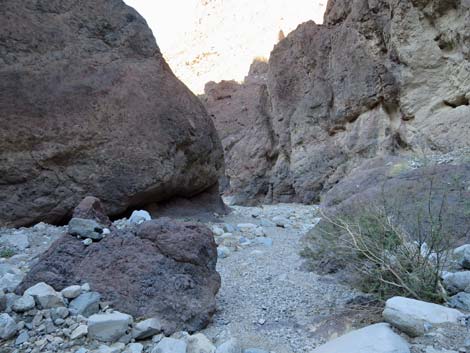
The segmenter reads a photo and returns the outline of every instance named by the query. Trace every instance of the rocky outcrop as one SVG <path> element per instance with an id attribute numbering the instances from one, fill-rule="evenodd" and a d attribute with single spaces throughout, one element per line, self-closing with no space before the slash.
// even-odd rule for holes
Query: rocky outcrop
<path id="1" fill-rule="evenodd" d="M 159 318 L 163 329 L 168 335 L 180 329 L 192 332 L 205 328 L 215 311 L 215 296 L 220 286 L 220 277 L 215 268 L 217 260 L 217 248 L 211 231 L 204 226 L 188 223 L 176 223 L 168 219 L 145 222 L 133 229 L 114 231 L 103 239 L 87 246 L 75 237 L 66 234 L 54 243 L 40 258 L 16 290 L 20 293 L 35 283 L 46 282 L 58 291 L 72 285 L 88 283 L 93 289 L 101 294 L 102 301 L 111 303 L 113 308 L 138 318 Z"/>
<path id="2" fill-rule="evenodd" d="M 92 194 L 102 199 L 107 214 L 118 215 L 133 207 L 180 197 L 189 198 L 215 186 L 223 166 L 222 150 L 212 122 L 202 104 L 174 75 L 162 57 L 151 31 L 140 15 L 121 1 L 50 1 L 30 0 L 23 2 L 8 0 L 2 2 L 0 14 L 0 110 L 2 121 L 0 128 L 0 226 L 20 226 L 42 221 L 53 223 L 62 221 L 83 197 Z"/>
<path id="3" fill-rule="evenodd" d="M 251 74 L 244 84 L 236 86 L 236 94 L 225 94 L 227 83 L 207 85 L 205 103 L 222 137 L 228 167 L 228 176 L 232 182 L 227 192 L 236 196 L 235 202 L 246 203 L 254 198 L 259 202 L 295 201 L 309 203 L 318 201 L 322 192 L 328 190 L 363 161 L 378 156 L 417 154 L 439 154 L 469 147 L 470 125 L 467 118 L 470 114 L 470 62 L 469 41 L 470 3 L 465 0 L 391 1 L 331 0 L 328 4 L 323 26 L 308 22 L 301 25 L 276 45 L 269 60 L 267 72 L 262 80 L 257 80 L 258 94 L 252 92 Z M 249 160 L 249 170 L 230 168 L 230 165 L 242 164 Z M 249 106 L 247 113 L 242 115 L 232 107 Z M 265 121 L 264 128 L 259 123 L 255 128 L 246 121 Z M 241 127 L 233 134 L 232 127 L 238 123 Z"/>

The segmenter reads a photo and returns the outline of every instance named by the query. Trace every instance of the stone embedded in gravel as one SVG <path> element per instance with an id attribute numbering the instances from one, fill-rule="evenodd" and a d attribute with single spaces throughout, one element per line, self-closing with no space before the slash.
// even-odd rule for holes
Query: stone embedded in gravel
<path id="1" fill-rule="evenodd" d="M 64 307 L 57 307 L 50 310 L 50 312 L 51 318 L 54 320 L 60 319 L 64 319 L 68 317 L 70 313 L 68 308 Z"/>
<path id="2" fill-rule="evenodd" d="M 67 287 L 62 290 L 61 293 L 62 294 L 64 298 L 70 299 L 74 299 L 80 295 L 81 293 L 81 286 L 79 285 L 74 285 Z"/>
<path id="3" fill-rule="evenodd" d="M 87 335 L 88 331 L 88 326 L 86 325 L 79 325 L 78 327 L 73 330 L 70 336 L 71 339 L 74 340 L 81 338 Z"/>
<path id="4" fill-rule="evenodd" d="M 90 338 L 98 340 L 104 342 L 115 342 L 125 334 L 133 320 L 131 316 L 129 315 L 118 312 L 111 313 L 101 314 L 96 314 L 89 317 L 87 322 L 88 328 L 88 335 Z"/>
<path id="5" fill-rule="evenodd" d="M 449 298 L 449 304 L 451 307 L 467 311 L 470 311 L 470 293 L 462 292 L 461 292 Z"/>
<path id="6" fill-rule="evenodd" d="M 162 326 L 160 321 L 156 318 L 152 318 L 145 320 L 141 321 L 135 324 L 132 331 L 132 337 L 137 340 L 145 339 L 153 336 L 162 332 Z"/>
<path id="7" fill-rule="evenodd" d="M 82 294 L 81 294 L 70 302 L 69 307 L 70 312 L 75 315 L 81 315 L 87 317 L 99 312 L 99 305 L 101 298 L 100 293 L 96 292 L 87 292 Z"/>
<path id="8" fill-rule="evenodd" d="M 187 347 L 187 345 L 185 341 L 177 339 L 166 337 L 165 337 L 152 349 L 151 353 L 186 353 Z"/>
<path id="9" fill-rule="evenodd" d="M 12 306 L 13 311 L 17 312 L 18 313 L 22 313 L 30 310 L 34 308 L 35 306 L 35 300 L 31 295 L 25 294 L 23 296 L 15 300 L 15 301 Z"/>
<path id="10" fill-rule="evenodd" d="M 240 231 L 245 233 L 246 232 L 250 232 L 254 231 L 257 227 L 255 224 L 249 223 L 241 223 L 237 225 L 237 227 Z"/>
<path id="11" fill-rule="evenodd" d="M 463 316 L 460 311 L 435 304 L 402 297 L 393 297 L 387 301 L 383 312 L 383 316 L 386 321 L 407 334 L 412 337 L 421 336 L 433 325 L 448 323 L 458 323 Z"/>
<path id="12" fill-rule="evenodd" d="M 226 257 L 230 256 L 231 252 L 229 248 L 225 246 L 219 246 L 217 249 L 218 258 L 228 258 Z"/>
<path id="13" fill-rule="evenodd" d="M 216 349 L 216 348 L 212 343 L 205 335 L 201 333 L 197 333 L 186 338 L 187 348 L 187 353 L 215 353 Z"/>
<path id="14" fill-rule="evenodd" d="M 103 237 L 103 226 L 94 220 L 88 219 L 76 218 L 72 218 L 68 225 L 68 233 L 74 236 L 79 236 L 83 238 L 89 238 L 93 240 L 101 240 Z"/>
<path id="15" fill-rule="evenodd" d="M 241 347 L 239 343 L 236 339 L 232 338 L 222 344 L 216 349 L 216 353 L 241 353 L 242 351 Z"/>
<path id="16" fill-rule="evenodd" d="M 130 218 L 129 219 L 129 223 L 132 224 L 140 224 L 144 222 L 149 221 L 152 219 L 150 213 L 144 210 L 135 210 L 137 211 L 133 211 Z"/>
<path id="17" fill-rule="evenodd" d="M 123 352 L 124 353 L 142 353 L 143 351 L 144 347 L 142 344 L 138 343 L 130 343 Z"/>
<path id="18" fill-rule="evenodd" d="M 9 315 L 6 313 L 2 313 L 4 314 L 0 314 L 0 338 L 3 339 L 9 339 L 13 337 L 16 334 L 17 330 L 17 325 L 14 319 Z"/>
<path id="19" fill-rule="evenodd" d="M 30 295 L 35 299 L 36 303 L 39 307 L 43 309 L 47 309 L 61 306 L 65 306 L 63 300 L 60 294 L 55 291 L 52 287 L 43 282 L 41 282 L 27 289 L 23 294 Z"/>
<path id="20" fill-rule="evenodd" d="M 470 244 L 466 244 L 459 247 L 454 250 L 454 256 L 456 260 L 463 269 L 470 269 Z"/>
<path id="21" fill-rule="evenodd" d="M 331 341 L 315 349 L 312 353 L 409 353 L 410 351 L 408 343 L 393 331 L 388 324 L 382 323 L 372 325 L 349 333 Z"/>
<path id="22" fill-rule="evenodd" d="M 256 348 L 248 348 L 243 351 L 243 353 L 270 353 L 267 351 L 262 349 Z"/>
<path id="23" fill-rule="evenodd" d="M 225 223 L 223 227 L 224 231 L 227 233 L 234 233 L 236 229 L 235 228 L 232 224 L 226 223 Z"/>
<path id="24" fill-rule="evenodd" d="M 444 286 L 451 295 L 455 294 L 469 290 L 470 292 L 470 271 L 461 271 L 463 272 L 448 273 L 443 276 L 443 282 Z"/>
<path id="25" fill-rule="evenodd" d="M 272 218 L 272 220 L 278 228 L 279 227 L 284 228 L 288 226 L 290 223 L 290 221 L 284 217 L 280 216 L 276 216 Z"/>
<path id="26" fill-rule="evenodd" d="M 30 337 L 27 331 L 22 331 L 18 336 L 15 341 L 15 345 L 19 346 L 20 345 L 26 342 L 30 339 Z"/>
<path id="27" fill-rule="evenodd" d="M 258 237 L 254 239 L 254 243 L 260 245 L 266 246 L 268 247 L 272 247 L 273 245 L 273 239 L 271 238 L 262 237 Z"/>

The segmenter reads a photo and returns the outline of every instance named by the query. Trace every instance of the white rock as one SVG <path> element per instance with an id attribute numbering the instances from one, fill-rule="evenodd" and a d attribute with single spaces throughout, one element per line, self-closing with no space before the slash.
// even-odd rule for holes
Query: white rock
<path id="1" fill-rule="evenodd" d="M 214 353 L 216 350 L 216 348 L 212 343 L 206 336 L 201 333 L 197 333 L 186 338 L 187 346 L 187 353 Z"/>
<path id="2" fill-rule="evenodd" d="M 239 343 L 236 339 L 233 338 L 229 340 L 220 345 L 216 350 L 216 353 L 241 353 L 241 347 Z"/>
<path id="3" fill-rule="evenodd" d="M 257 229 L 256 227 L 254 234 L 258 237 L 262 237 L 266 235 L 266 234 L 263 228 L 262 227 L 258 227 Z"/>
<path id="4" fill-rule="evenodd" d="M 461 272 L 451 273 L 447 273 L 443 278 L 443 283 L 448 292 L 452 295 L 461 292 L 469 290 L 470 292 L 470 271 L 463 271 Z"/>
<path id="5" fill-rule="evenodd" d="M 217 249 L 217 253 L 219 258 L 228 258 L 226 257 L 230 256 L 231 252 L 229 248 L 225 246 L 219 246 Z"/>
<path id="6" fill-rule="evenodd" d="M 128 329 L 133 320 L 131 316 L 126 314 L 121 313 L 116 311 L 117 312 L 102 314 L 96 314 L 89 317 L 87 322 L 88 328 L 88 337 L 104 342 L 112 342 L 116 341 L 124 335 Z"/>
<path id="7" fill-rule="evenodd" d="M 217 226 L 213 226 L 212 228 L 212 232 L 217 236 L 220 236 L 224 234 L 224 230 L 221 228 Z"/>
<path id="8" fill-rule="evenodd" d="M 371 325 L 359 330 L 353 331 L 345 335 L 331 341 L 315 349 L 312 353 L 409 353 L 410 351 L 409 347 L 406 341 L 392 330 L 388 324 L 382 323 Z"/>
<path id="9" fill-rule="evenodd" d="M 3 339 L 9 339 L 13 337 L 16 334 L 17 330 L 17 326 L 15 320 L 9 315 L 5 313 L 1 314 L 0 315 L 0 338 Z"/>
<path id="10" fill-rule="evenodd" d="M 140 224 L 144 222 L 149 221 L 151 220 L 151 216 L 148 211 L 142 210 L 138 210 L 134 211 L 129 219 L 129 223 L 132 224 Z"/>
<path id="11" fill-rule="evenodd" d="M 80 325 L 74 330 L 73 330 L 70 336 L 71 339 L 73 340 L 81 338 L 87 335 L 88 331 L 88 326 L 86 325 Z"/>
<path id="12" fill-rule="evenodd" d="M 86 246 L 88 246 L 92 244 L 93 242 L 94 241 L 90 238 L 88 238 L 82 241 L 82 243 Z"/>
<path id="13" fill-rule="evenodd" d="M 35 298 L 36 303 L 39 307 L 43 309 L 47 309 L 61 306 L 65 306 L 61 295 L 55 291 L 52 287 L 43 282 L 41 282 L 29 288 L 23 293 L 31 296 Z"/>
<path id="14" fill-rule="evenodd" d="M 151 353 L 186 353 L 187 347 L 187 345 L 185 341 L 177 339 L 165 337 L 152 349 Z"/>
<path id="15" fill-rule="evenodd" d="M 68 299 L 73 299 L 77 297 L 81 294 L 81 286 L 77 285 L 74 285 L 67 287 L 62 290 L 61 293 L 63 296 L 64 297 Z"/>
<path id="16" fill-rule="evenodd" d="M 106 228 L 104 228 L 103 231 L 103 235 L 105 236 L 110 234 L 111 233 L 110 229 Z"/>
<path id="17" fill-rule="evenodd" d="M 142 344 L 138 343 L 130 343 L 123 352 L 124 353 L 142 353 L 143 351 L 144 346 Z"/>
<path id="18" fill-rule="evenodd" d="M 35 306 L 35 300 L 31 295 L 25 294 L 23 296 L 15 300 L 15 301 L 12 306 L 12 309 L 16 312 L 20 313 L 25 312 L 34 308 Z"/>
<path id="19" fill-rule="evenodd" d="M 445 323 L 458 323 L 460 319 L 463 315 L 460 311 L 435 304 L 402 297 L 393 297 L 387 301 L 383 314 L 384 320 L 413 337 L 419 336 L 425 333 L 433 325 Z"/>
<path id="20" fill-rule="evenodd" d="M 257 227 L 255 224 L 247 223 L 240 223 L 242 224 L 238 224 L 237 227 L 241 232 L 250 232 L 254 231 Z"/>
<path id="21" fill-rule="evenodd" d="M 89 292 L 91 289 L 89 283 L 86 283 L 81 286 L 81 291 L 84 292 Z"/>
<path id="22" fill-rule="evenodd" d="M 160 333 L 162 329 L 161 321 L 156 318 L 151 318 L 146 320 L 141 321 L 135 324 L 132 331 L 132 337 L 137 340 L 144 339 L 148 338 Z"/>

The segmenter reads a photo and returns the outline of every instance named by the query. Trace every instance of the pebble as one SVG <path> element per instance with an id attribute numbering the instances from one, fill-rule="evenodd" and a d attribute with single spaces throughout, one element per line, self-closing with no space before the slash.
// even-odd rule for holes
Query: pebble
<path id="1" fill-rule="evenodd" d="M 129 219 L 129 223 L 132 224 L 140 224 L 144 222 L 149 221 L 152 219 L 150 213 L 144 210 L 136 210 L 134 211 L 133 211 L 130 218 Z"/>

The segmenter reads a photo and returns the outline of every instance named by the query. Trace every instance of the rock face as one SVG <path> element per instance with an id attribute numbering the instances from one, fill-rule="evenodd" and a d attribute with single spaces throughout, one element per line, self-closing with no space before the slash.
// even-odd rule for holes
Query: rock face
<path id="1" fill-rule="evenodd" d="M 114 231 L 105 238 L 86 247 L 76 238 L 67 234 L 54 243 L 31 270 L 17 290 L 19 292 L 38 282 L 45 281 L 58 290 L 74 284 L 88 282 L 93 290 L 100 293 L 102 301 L 111 303 L 115 309 L 138 318 L 158 318 L 165 333 L 171 333 L 177 330 L 196 331 L 206 326 L 215 310 L 215 296 L 220 286 L 220 276 L 215 270 L 217 255 L 216 245 L 209 228 L 191 223 L 175 223 L 167 218 L 145 222 L 134 230 Z"/>
<path id="2" fill-rule="evenodd" d="M 225 82 L 207 85 L 205 103 L 222 138 L 231 184 L 228 192 L 235 195 L 237 203 L 247 203 L 254 198 L 261 202 L 298 201 L 308 203 L 318 201 L 322 191 L 327 190 L 366 159 L 377 156 L 421 152 L 439 154 L 470 147 L 469 133 L 470 63 L 470 28 L 466 25 L 470 20 L 470 2 L 455 0 L 405 1 L 329 0 L 323 26 L 307 21 L 275 46 L 264 73 L 250 73 L 245 83 L 240 85 Z M 231 166 L 242 166 L 248 161 L 248 168 L 237 168 Z"/>
<path id="3" fill-rule="evenodd" d="M 215 186 L 223 166 L 222 150 L 212 122 L 201 103 L 174 75 L 162 57 L 151 31 L 138 13 L 120 1 L 46 1 L 30 0 L 20 3 L 13 0 L 2 1 L 0 32 L 0 112 L 2 119 L 0 130 L 0 226 L 20 226 L 42 221 L 52 223 L 62 221 L 82 198 L 91 194 L 101 199 L 108 214 L 117 215 L 132 207 L 167 200 L 175 196 L 189 198 Z"/>

